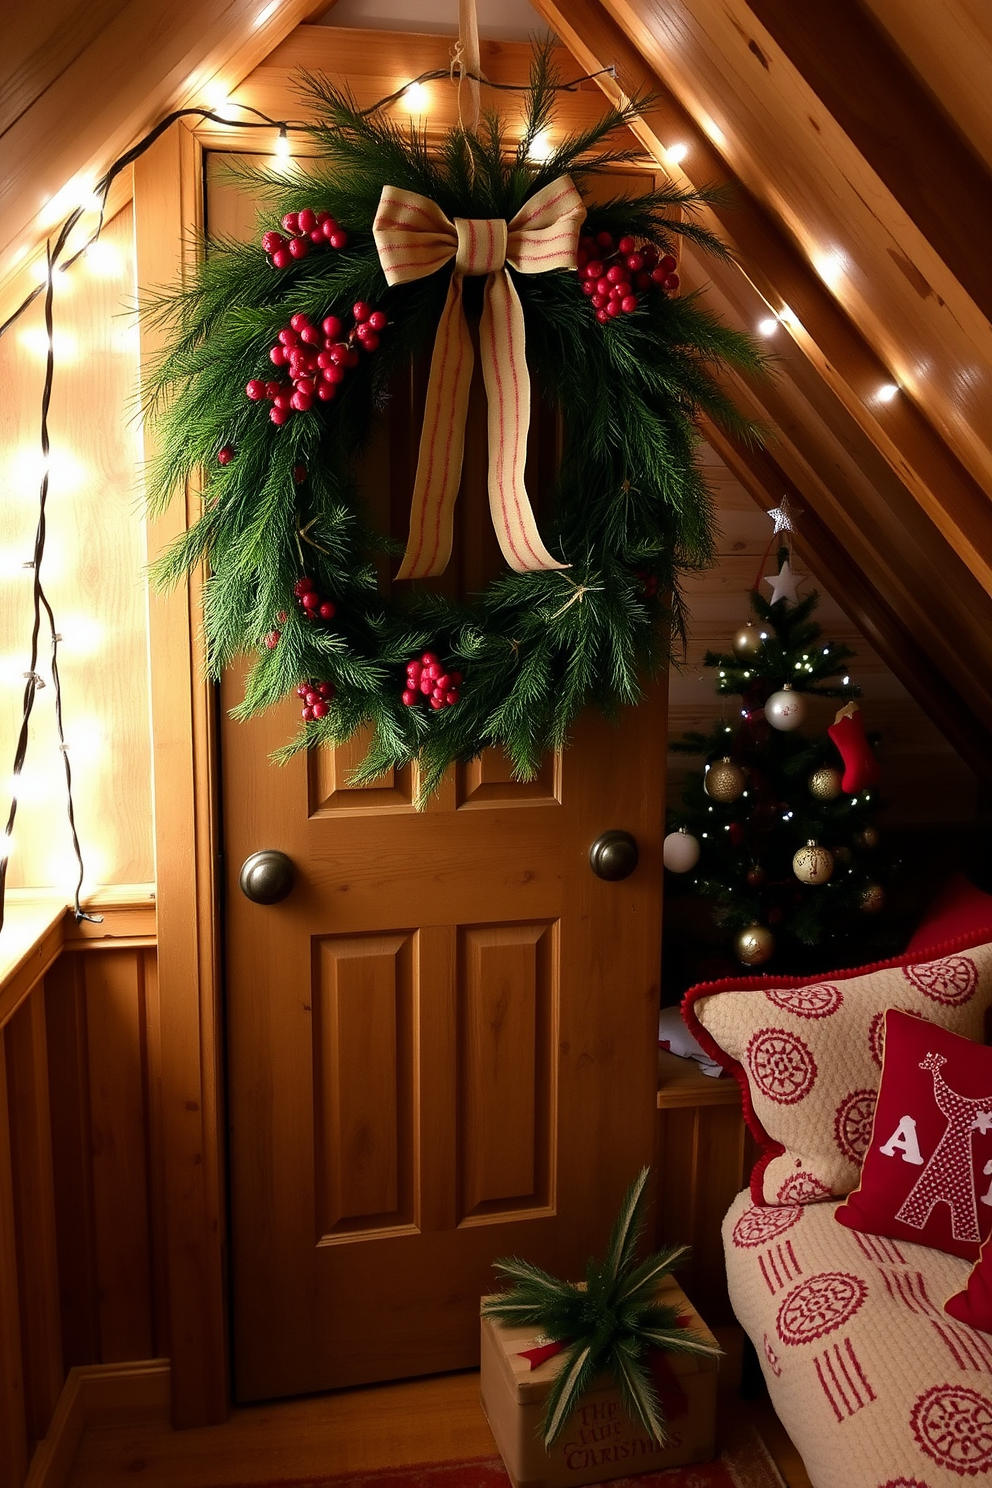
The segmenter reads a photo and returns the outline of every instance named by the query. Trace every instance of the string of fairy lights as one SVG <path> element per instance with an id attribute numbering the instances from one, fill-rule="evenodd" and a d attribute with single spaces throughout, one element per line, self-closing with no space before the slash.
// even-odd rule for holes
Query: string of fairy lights
<path id="1" fill-rule="evenodd" d="M 64 770 L 66 811 L 76 870 L 72 905 L 76 920 L 98 921 L 103 917 L 84 910 L 80 901 L 86 870 L 76 822 L 71 759 L 64 729 L 59 653 L 62 638 L 41 576 L 47 541 L 47 510 L 51 477 L 51 446 L 49 420 L 55 373 L 54 291 L 56 275 L 67 272 L 95 245 L 103 229 L 107 203 L 114 180 L 152 147 L 165 132 L 181 119 L 193 117 L 232 128 L 277 130 L 279 140 L 287 139 L 290 129 L 304 130 L 306 125 L 274 119 L 249 106 L 240 105 L 255 116 L 254 120 L 229 120 L 210 108 L 188 107 L 170 112 L 133 147 L 117 158 L 96 184 L 91 198 L 97 203 L 97 224 L 81 246 L 67 253 L 71 237 L 87 210 L 87 204 L 79 204 L 67 215 L 56 236 L 46 242 L 43 278 L 0 325 L 0 337 L 4 336 L 43 294 L 44 300 L 45 373 L 42 391 L 40 422 L 41 472 L 37 519 L 32 555 L 25 565 L 32 570 L 32 621 L 28 669 L 24 673 L 24 687 L 20 725 L 14 751 L 10 805 L 0 843 L 0 931 L 4 923 L 7 875 L 20 796 L 20 783 L 30 739 L 31 721 L 38 691 L 47 684 L 39 669 L 43 616 L 48 638 L 56 733 Z"/>
<path id="2" fill-rule="evenodd" d="M 230 117 L 209 106 L 191 106 L 171 111 L 109 167 L 93 188 L 88 201 L 74 206 L 55 235 L 46 241 L 43 276 L 0 326 L 1 339 L 43 295 L 45 368 L 40 415 L 41 475 L 38 500 L 38 515 L 31 558 L 23 565 L 32 571 L 32 622 L 28 667 L 25 672 L 21 719 L 14 752 L 10 806 L 0 840 L 0 931 L 4 923 L 8 869 L 13 843 L 22 776 L 30 739 L 32 716 L 38 691 L 47 684 L 39 669 L 43 626 L 47 636 L 57 738 L 64 771 L 66 813 L 76 869 L 72 898 L 75 920 L 99 921 L 102 917 L 83 908 L 81 900 L 86 869 L 76 822 L 71 759 L 63 725 L 62 686 L 59 668 L 59 648 L 62 638 L 42 577 L 47 537 L 47 512 L 51 475 L 51 446 L 49 420 L 56 365 L 54 295 L 56 276 L 67 272 L 93 248 L 102 234 L 111 186 L 120 174 L 139 159 L 176 123 L 191 118 L 228 129 L 276 131 L 274 155 L 283 161 L 291 157 L 290 133 L 309 133 L 307 123 L 273 118 L 250 105 L 232 101 L 229 106 L 253 117 Z M 428 82 L 446 79 L 457 81 L 454 68 L 426 71 L 362 111 L 367 116 L 406 98 L 412 108 L 419 103 Z M 526 92 L 530 85 L 494 82 L 461 66 L 461 76 L 502 91 Z M 72 237 L 87 211 L 96 211 L 96 226 L 81 245 L 68 250 Z M 616 76 L 613 66 L 555 85 L 555 91 L 573 92 L 583 83 L 604 75 Z M 542 148 L 551 149 L 536 140 L 531 154 L 537 159 Z M 671 152 L 674 160 L 684 158 L 676 145 Z"/>

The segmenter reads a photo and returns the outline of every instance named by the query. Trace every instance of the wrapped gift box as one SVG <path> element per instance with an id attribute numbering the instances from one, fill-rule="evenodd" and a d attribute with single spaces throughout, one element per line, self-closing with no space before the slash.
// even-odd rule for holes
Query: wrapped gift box
<path id="1" fill-rule="evenodd" d="M 534 1328 L 506 1327 L 482 1318 L 481 1385 L 483 1407 L 514 1488 L 552 1488 L 601 1482 L 618 1477 L 711 1460 L 715 1454 L 715 1409 L 718 1360 L 710 1356 L 665 1354 L 673 1378 L 671 1390 L 661 1392 L 664 1407 L 667 1393 L 668 1445 L 660 1447 L 623 1407 L 617 1387 L 607 1375 L 596 1379 L 549 1453 L 542 1444 L 541 1427 L 547 1394 L 560 1366 L 560 1356 L 550 1357 L 535 1367 L 521 1354 L 538 1344 Z M 659 1289 L 658 1301 L 676 1307 L 687 1326 L 715 1345 L 712 1335 L 675 1281 L 668 1277 Z"/>

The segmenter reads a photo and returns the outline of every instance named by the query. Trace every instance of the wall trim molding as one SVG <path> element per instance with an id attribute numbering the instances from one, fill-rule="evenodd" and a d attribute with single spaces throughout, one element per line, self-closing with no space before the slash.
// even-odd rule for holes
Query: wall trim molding
<path id="1" fill-rule="evenodd" d="M 154 884 L 119 886 L 98 891 L 86 899 L 85 906 L 103 915 L 100 922 L 82 921 L 77 925 L 65 899 L 42 890 L 10 890 L 5 898 L 4 943 L 0 951 L 0 1028 L 9 1022 L 32 991 L 63 954 L 97 950 L 153 948 L 157 945 L 157 916 Z"/>
<path id="2" fill-rule="evenodd" d="M 91 1427 L 168 1418 L 170 1406 L 170 1363 L 168 1358 L 142 1361 L 73 1367 L 69 1372 L 47 1434 L 37 1447 L 23 1488 L 64 1488 L 86 1430 Z"/>

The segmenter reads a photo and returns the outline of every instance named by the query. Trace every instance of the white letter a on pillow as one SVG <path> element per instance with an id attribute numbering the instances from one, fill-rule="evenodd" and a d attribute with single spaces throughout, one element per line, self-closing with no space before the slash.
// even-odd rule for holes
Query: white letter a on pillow
<path id="1" fill-rule="evenodd" d="M 922 1166 L 924 1161 L 920 1151 L 917 1136 L 916 1121 L 907 1115 L 902 1117 L 895 1131 L 888 1141 L 879 1149 L 883 1155 L 895 1156 L 898 1150 L 904 1161 L 911 1164 Z"/>

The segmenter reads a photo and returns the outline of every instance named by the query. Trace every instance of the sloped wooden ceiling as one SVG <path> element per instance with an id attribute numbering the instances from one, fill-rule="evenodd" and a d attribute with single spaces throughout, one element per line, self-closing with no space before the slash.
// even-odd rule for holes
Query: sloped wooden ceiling
<path id="1" fill-rule="evenodd" d="M 677 178 L 730 184 L 731 200 L 714 215 L 737 260 L 727 267 L 685 259 L 684 280 L 708 287 L 722 313 L 750 330 L 774 315 L 776 376 L 761 385 L 737 385 L 734 393 L 770 430 L 765 450 L 741 450 L 708 430 L 722 457 L 763 506 L 777 505 L 785 490 L 802 506 L 801 537 L 862 631 L 974 768 L 988 775 L 992 738 L 992 280 L 987 264 L 992 214 L 991 12 L 985 0 L 948 0 L 937 12 L 922 0 L 846 0 L 800 6 L 789 0 L 533 0 L 535 8 L 568 48 L 578 71 L 614 68 L 599 85 L 615 98 L 650 91 L 655 99 L 636 131 L 646 151 Z M 305 26 L 277 46 L 297 22 L 330 9 L 323 0 L 145 0 L 53 0 L 8 22 L 0 82 L 0 286 L 22 246 L 38 237 L 40 202 L 89 170 L 97 171 L 170 108 L 188 101 L 216 73 L 231 87 L 260 61 L 238 96 L 265 108 L 266 74 L 302 64 L 346 71 L 356 51 Z M 378 97 L 435 61 L 437 38 L 406 38 L 402 77 L 384 76 Z M 520 74 L 511 46 L 487 46 L 483 68 Z M 565 121 L 589 107 L 589 86 L 562 99 Z M 688 147 L 680 166 L 666 152 L 676 143 Z"/>
<path id="2" fill-rule="evenodd" d="M 334 0 L 48 0 L 34 5 L 4 5 L 0 46 L 0 291 L 47 229 L 56 227 L 109 165 L 171 110 L 212 100 L 211 83 L 226 94 L 298 24 L 329 9 Z"/>
<path id="3" fill-rule="evenodd" d="M 615 64 L 617 77 L 600 83 L 614 97 L 651 92 L 655 100 L 636 130 L 647 149 L 664 162 L 668 145 L 688 146 L 679 170 L 693 184 L 728 182 L 732 200 L 714 213 L 739 267 L 686 264 L 689 283 L 709 281 L 723 311 L 751 329 L 774 314 L 777 374 L 768 385 L 735 390 L 773 432 L 766 449 L 756 454 L 713 440 L 735 472 L 769 506 L 787 489 L 805 509 L 801 531 L 867 636 L 977 770 L 987 774 L 992 723 L 992 360 L 992 284 L 987 255 L 992 200 L 990 168 L 869 11 L 850 0 L 801 7 L 787 0 L 533 0 L 585 70 Z M 875 2 L 893 28 L 912 34 L 906 16 L 966 14 L 956 41 L 961 50 L 984 48 L 986 76 L 992 75 L 992 18 L 978 5 L 930 6 Z M 973 82 L 953 98 L 965 120 L 980 109 Z M 899 389 L 888 401 L 878 395 L 889 384 Z"/>

